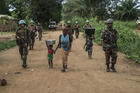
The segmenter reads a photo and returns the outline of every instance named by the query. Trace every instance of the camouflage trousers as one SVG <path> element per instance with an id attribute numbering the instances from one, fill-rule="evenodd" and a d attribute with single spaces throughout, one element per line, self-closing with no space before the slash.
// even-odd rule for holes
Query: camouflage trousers
<path id="1" fill-rule="evenodd" d="M 20 40 L 16 40 L 16 42 L 19 48 L 19 52 L 22 57 L 23 54 L 28 55 L 28 45 L 27 41 Z"/>
<path id="2" fill-rule="evenodd" d="M 19 45 L 19 52 L 22 58 L 22 55 L 28 55 L 28 50 L 27 46 Z"/>
<path id="3" fill-rule="evenodd" d="M 68 60 L 69 52 L 64 50 L 65 49 L 61 49 L 62 51 L 62 61 L 63 65 L 67 65 L 68 64 Z"/>
<path id="4" fill-rule="evenodd" d="M 107 64 L 105 65 L 110 64 L 110 59 L 111 61 L 112 64 L 116 64 L 117 58 L 117 49 L 116 48 L 112 49 L 110 48 L 106 48 L 105 51 L 106 63 Z"/>
<path id="5" fill-rule="evenodd" d="M 33 37 L 29 39 L 29 43 L 30 49 L 33 49 L 34 48 L 35 38 L 36 37 Z"/>

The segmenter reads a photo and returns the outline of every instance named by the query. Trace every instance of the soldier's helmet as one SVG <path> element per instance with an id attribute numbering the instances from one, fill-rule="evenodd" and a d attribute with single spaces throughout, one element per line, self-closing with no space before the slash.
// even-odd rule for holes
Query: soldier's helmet
<path id="1" fill-rule="evenodd" d="M 71 21 L 67 21 L 67 24 L 71 24 Z"/>
<path id="2" fill-rule="evenodd" d="M 40 26 L 40 23 L 38 23 L 38 26 Z"/>
<path id="3" fill-rule="evenodd" d="M 74 22 L 77 24 L 78 24 L 78 21 Z"/>
<path id="4" fill-rule="evenodd" d="M 139 24 L 140 24 L 140 20 L 137 20 L 136 23 Z"/>
<path id="5" fill-rule="evenodd" d="M 25 24 L 27 23 L 23 20 L 20 20 L 19 23 L 19 25 L 24 24 Z"/>
<path id="6" fill-rule="evenodd" d="M 89 23 L 89 20 L 86 20 L 86 23 Z"/>
<path id="7" fill-rule="evenodd" d="M 34 24 L 34 21 L 32 20 L 29 22 L 32 24 Z"/>
<path id="8" fill-rule="evenodd" d="M 105 21 L 105 24 L 113 24 L 113 19 L 109 18 L 109 19 Z"/>

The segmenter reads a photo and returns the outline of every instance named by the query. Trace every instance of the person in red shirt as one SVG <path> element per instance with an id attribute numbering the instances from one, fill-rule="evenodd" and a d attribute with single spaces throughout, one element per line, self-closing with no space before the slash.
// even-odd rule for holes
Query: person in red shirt
<path id="1" fill-rule="evenodd" d="M 48 59 L 49 68 L 53 68 L 53 53 L 54 55 L 53 45 L 47 45 L 48 51 L 48 57 L 47 55 Z"/>

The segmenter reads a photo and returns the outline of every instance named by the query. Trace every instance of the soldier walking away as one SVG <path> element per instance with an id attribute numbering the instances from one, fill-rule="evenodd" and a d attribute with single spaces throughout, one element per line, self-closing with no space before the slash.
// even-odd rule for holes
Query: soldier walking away
<path id="1" fill-rule="evenodd" d="M 28 50 L 28 46 L 29 32 L 25 25 L 26 25 L 25 21 L 24 20 L 20 20 L 19 23 L 19 27 L 16 32 L 16 40 L 17 44 L 19 47 L 19 52 L 21 56 L 21 58 L 23 62 L 23 63 L 22 67 L 25 68 L 27 67 L 26 60 L 27 60 Z"/>
<path id="2" fill-rule="evenodd" d="M 80 27 L 77 20 L 76 23 L 74 27 L 75 33 L 76 38 L 79 38 L 79 29 Z"/>
<path id="3" fill-rule="evenodd" d="M 84 44 L 84 48 L 88 53 L 89 60 L 90 59 L 92 59 L 92 54 L 93 48 L 93 44 L 92 40 L 94 40 L 92 38 L 88 38 L 86 41 L 85 46 Z"/>
<path id="4" fill-rule="evenodd" d="M 71 21 L 67 21 L 67 26 L 65 27 L 67 30 L 67 32 L 65 33 L 69 34 L 70 38 L 70 49 L 71 51 L 73 40 L 73 38 L 74 30 L 71 24 Z"/>
<path id="5" fill-rule="evenodd" d="M 67 34 L 68 29 L 66 28 L 63 29 L 63 34 L 60 35 L 59 39 L 59 43 L 55 51 L 55 53 L 57 49 L 60 48 L 61 48 L 62 52 L 62 60 L 63 66 L 61 71 L 64 72 L 66 72 L 68 63 L 68 59 L 70 48 L 70 36 L 71 35 Z"/>
<path id="6" fill-rule="evenodd" d="M 28 49 L 33 50 L 34 48 L 34 46 L 36 34 L 36 27 L 33 20 L 32 19 L 28 28 L 29 30 L 29 46 L 30 48 Z"/>
<path id="7" fill-rule="evenodd" d="M 107 65 L 106 70 L 108 72 L 110 72 L 110 58 L 113 58 L 111 60 L 111 64 L 112 64 L 111 68 L 113 72 L 117 72 L 115 68 L 115 66 L 117 59 L 117 50 L 118 46 L 117 48 L 118 33 L 117 30 L 113 29 L 113 19 L 109 19 L 105 22 L 107 26 L 107 29 L 102 31 L 102 36 L 101 39 L 104 52 L 105 50 L 106 63 L 106 67 Z"/>
<path id="8" fill-rule="evenodd" d="M 41 42 L 42 36 L 42 28 L 39 22 L 37 26 L 38 36 L 38 37 Z"/>

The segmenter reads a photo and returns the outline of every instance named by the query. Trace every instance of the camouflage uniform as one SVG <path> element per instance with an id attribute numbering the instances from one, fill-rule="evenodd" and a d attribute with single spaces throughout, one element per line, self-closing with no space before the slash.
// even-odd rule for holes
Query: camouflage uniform
<path id="1" fill-rule="evenodd" d="M 89 24 L 86 24 L 82 27 L 85 29 L 91 28 L 93 27 Z M 88 37 L 92 37 L 93 36 L 86 35 L 86 39 L 87 41 Z"/>
<path id="2" fill-rule="evenodd" d="M 23 53 L 23 49 L 24 47 L 25 49 L 24 53 L 25 52 L 27 53 L 25 53 L 27 56 L 28 52 L 28 45 L 27 47 L 28 43 L 28 40 L 29 32 L 27 28 L 25 27 L 23 28 L 18 28 L 16 32 L 16 40 L 18 47 L 19 45 L 19 51 L 22 58 Z"/>
<path id="3" fill-rule="evenodd" d="M 79 24 L 76 24 L 74 27 L 75 31 L 75 35 L 77 35 L 77 33 L 79 37 L 79 27 L 80 28 Z M 76 38 L 78 38 L 77 36 Z"/>
<path id="4" fill-rule="evenodd" d="M 83 27 L 84 29 L 93 27 L 89 24 L 85 24 Z"/>
<path id="5" fill-rule="evenodd" d="M 114 66 L 116 64 L 117 58 L 117 47 L 118 33 L 115 29 L 109 30 L 108 29 L 103 31 L 102 30 L 102 35 L 101 39 L 103 42 L 103 50 L 105 51 L 106 61 L 106 65 L 109 65 L 110 63 L 110 56 L 112 58 L 111 62 Z"/>
<path id="6" fill-rule="evenodd" d="M 42 36 L 42 28 L 39 24 L 37 27 L 37 30 L 39 34 L 39 40 L 41 40 Z"/>
<path id="7" fill-rule="evenodd" d="M 33 24 L 31 24 L 28 29 L 29 29 L 29 40 L 30 50 L 34 48 L 35 39 L 36 35 L 36 26 Z"/>

